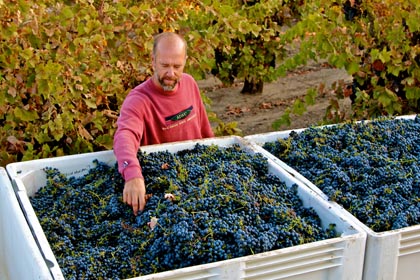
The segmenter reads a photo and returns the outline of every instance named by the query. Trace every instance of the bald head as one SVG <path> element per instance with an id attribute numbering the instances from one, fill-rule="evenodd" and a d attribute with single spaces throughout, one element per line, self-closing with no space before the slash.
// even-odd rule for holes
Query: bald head
<path id="1" fill-rule="evenodd" d="M 153 52 L 153 56 L 156 56 L 161 49 L 173 48 L 184 52 L 186 58 L 187 52 L 187 44 L 184 38 L 180 35 L 176 33 L 170 32 L 164 32 L 159 34 L 154 37 Z"/>
<path id="2" fill-rule="evenodd" d="M 178 34 L 170 32 L 166 32 L 160 34 L 155 37 L 152 56 L 152 62 L 154 73 L 153 79 L 156 85 L 160 86 L 166 91 L 173 91 L 176 87 L 181 79 L 187 56 L 186 53 L 186 41 Z"/>

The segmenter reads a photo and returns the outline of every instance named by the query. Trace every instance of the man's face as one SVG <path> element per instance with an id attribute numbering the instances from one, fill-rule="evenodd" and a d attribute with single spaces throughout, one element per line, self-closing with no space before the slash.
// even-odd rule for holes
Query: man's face
<path id="1" fill-rule="evenodd" d="M 183 45 L 177 42 L 161 42 L 157 49 L 156 53 L 153 57 L 154 79 L 155 83 L 159 85 L 166 91 L 173 91 L 181 78 L 183 71 L 185 65 L 186 59 L 185 49 Z"/>

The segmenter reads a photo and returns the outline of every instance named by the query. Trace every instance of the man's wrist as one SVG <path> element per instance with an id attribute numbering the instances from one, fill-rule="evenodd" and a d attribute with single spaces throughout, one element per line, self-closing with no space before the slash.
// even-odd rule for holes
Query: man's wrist
<path id="1" fill-rule="evenodd" d="M 122 175 L 125 181 L 129 181 L 135 178 L 139 178 L 143 179 L 143 178 L 140 167 L 136 166 L 128 166 L 123 170 Z"/>

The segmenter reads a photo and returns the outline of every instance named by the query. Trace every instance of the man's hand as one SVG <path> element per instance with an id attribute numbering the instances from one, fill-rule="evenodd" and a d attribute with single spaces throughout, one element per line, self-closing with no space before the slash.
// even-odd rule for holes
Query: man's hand
<path id="1" fill-rule="evenodd" d="M 146 195 L 144 179 L 140 178 L 134 178 L 134 179 L 127 181 L 125 184 L 123 192 L 123 202 L 129 205 L 133 208 L 133 211 L 134 215 L 137 215 L 138 211 L 143 211 L 146 203 L 145 195 Z"/>

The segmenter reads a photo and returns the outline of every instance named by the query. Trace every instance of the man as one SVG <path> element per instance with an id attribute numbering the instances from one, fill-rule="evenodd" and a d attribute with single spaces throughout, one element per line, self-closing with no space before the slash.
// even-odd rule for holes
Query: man
<path id="1" fill-rule="evenodd" d="M 137 153 L 140 146 L 178 141 L 214 137 L 213 133 L 203 104 L 197 84 L 191 76 L 183 72 L 187 57 L 187 43 L 180 35 L 170 32 L 160 33 L 155 38 L 152 55 L 152 66 L 154 73 L 152 77 L 132 90 L 123 102 L 117 123 L 118 127 L 114 137 L 114 152 L 117 159 L 119 171 L 125 180 L 123 195 L 123 201 L 132 207 L 134 215 L 143 210 L 146 202 L 145 197 L 146 193 L 144 180 L 137 157 Z"/>

